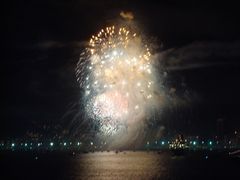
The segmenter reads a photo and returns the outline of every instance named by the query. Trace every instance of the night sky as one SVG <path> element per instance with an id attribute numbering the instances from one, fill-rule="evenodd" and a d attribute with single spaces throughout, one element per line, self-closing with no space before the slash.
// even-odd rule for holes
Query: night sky
<path id="1" fill-rule="evenodd" d="M 222 4 L 211 2 L 201 2 L 189 3 L 185 1 L 164 1 L 160 3 L 148 1 L 144 2 L 122 0 L 117 2 L 112 0 L 99 1 L 85 0 L 49 0 L 47 1 L 11 1 L 4 5 L 3 36 L 1 42 L 3 42 L 1 63 L 3 78 L 1 85 L 2 91 L 2 104 L 0 122 L 0 138 L 23 136 L 26 132 L 37 131 L 45 125 L 54 127 L 59 124 L 63 116 L 73 104 L 77 103 L 80 97 L 79 89 L 74 70 L 84 43 L 100 29 L 112 24 L 119 16 L 120 11 L 131 11 L 135 16 L 134 20 L 141 27 L 143 32 L 153 39 L 158 46 L 159 52 L 163 58 L 164 69 L 167 74 L 165 84 L 169 90 L 172 88 L 176 89 L 175 95 L 184 101 L 183 105 L 166 108 L 162 116 L 161 124 L 155 126 L 164 125 L 171 132 L 192 134 L 211 135 L 216 134 L 217 119 L 223 119 L 225 134 L 240 128 L 240 116 L 239 112 L 240 102 L 240 31 L 238 6 L 228 1 Z"/>

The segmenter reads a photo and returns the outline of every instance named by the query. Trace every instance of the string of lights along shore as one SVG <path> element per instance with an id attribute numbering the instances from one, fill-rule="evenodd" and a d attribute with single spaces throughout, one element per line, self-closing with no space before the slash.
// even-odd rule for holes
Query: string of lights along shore
<path id="1" fill-rule="evenodd" d="M 143 39 L 141 35 L 134 32 L 134 28 L 121 26 L 111 26 L 100 30 L 97 34 L 92 36 L 86 48 L 81 54 L 79 61 L 76 68 L 76 76 L 80 86 L 84 91 L 85 110 L 90 118 L 94 119 L 95 122 L 98 123 L 100 132 L 105 135 L 115 135 L 121 128 L 134 126 L 146 117 L 150 108 L 157 107 L 161 94 L 159 86 L 156 79 L 156 73 L 154 69 L 154 58 L 153 58 L 148 45 Z"/>

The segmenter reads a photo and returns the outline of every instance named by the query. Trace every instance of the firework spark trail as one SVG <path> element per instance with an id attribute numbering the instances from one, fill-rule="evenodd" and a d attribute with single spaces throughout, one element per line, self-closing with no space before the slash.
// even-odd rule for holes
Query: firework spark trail
<path id="1" fill-rule="evenodd" d="M 83 88 L 85 93 L 84 97 L 86 105 L 86 111 L 89 117 L 99 124 L 99 129 L 102 134 L 111 136 L 117 133 L 121 128 L 126 127 L 128 129 L 137 125 L 143 120 L 148 113 L 150 108 L 157 107 L 159 104 L 161 94 L 153 66 L 154 62 L 148 46 L 142 42 L 142 38 L 138 35 L 125 27 L 119 27 L 119 28 L 112 26 L 102 30 L 96 35 L 91 38 L 88 46 L 81 55 L 76 70 L 76 76 L 81 88 Z"/>

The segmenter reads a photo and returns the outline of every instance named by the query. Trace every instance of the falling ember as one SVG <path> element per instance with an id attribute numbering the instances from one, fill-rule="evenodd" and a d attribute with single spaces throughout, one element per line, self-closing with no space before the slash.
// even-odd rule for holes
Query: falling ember
<path id="1" fill-rule="evenodd" d="M 153 66 L 153 59 L 150 50 L 147 45 L 143 43 L 141 37 L 134 32 L 125 27 L 117 28 L 113 26 L 101 30 L 97 35 L 92 36 L 87 47 L 80 57 L 76 70 L 76 76 L 81 88 L 83 88 L 86 102 L 86 111 L 89 117 L 93 119 L 99 126 L 100 131 L 104 134 L 112 135 L 118 132 L 120 126 L 124 126 L 128 128 L 143 119 L 146 115 L 149 109 L 157 105 L 160 98 L 159 88 L 156 81 L 156 77 Z"/>

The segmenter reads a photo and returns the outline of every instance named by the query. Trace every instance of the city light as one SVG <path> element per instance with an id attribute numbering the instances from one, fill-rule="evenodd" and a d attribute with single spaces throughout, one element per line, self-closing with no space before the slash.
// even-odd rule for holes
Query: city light
<path id="1" fill-rule="evenodd" d="M 27 140 L 26 142 L 19 140 L 14 139 L 5 142 L 5 144 L 3 140 L 0 144 L 0 150 L 8 149 L 21 150 L 21 149 L 26 151 L 31 150 L 38 150 L 42 149 L 51 150 L 49 147 L 56 149 L 63 150 L 80 150 L 78 151 L 84 150 L 90 147 L 101 150 L 106 147 L 108 143 L 104 141 L 97 142 L 91 141 L 83 141 L 79 139 L 78 140 L 70 139 L 64 141 L 60 140 L 48 141 L 50 140 L 41 141 Z M 208 145 L 208 150 L 223 149 L 233 149 L 240 148 L 239 142 L 232 138 L 225 140 L 216 140 L 216 141 L 199 138 L 199 140 L 194 139 L 191 137 L 185 138 L 182 136 L 178 136 L 173 139 L 164 138 L 164 140 L 158 139 L 153 140 L 155 141 L 146 141 L 143 147 L 150 149 L 152 148 L 155 149 L 187 149 L 202 150 L 207 148 L 206 145 Z M 60 148 L 64 146 L 66 148 Z"/>

